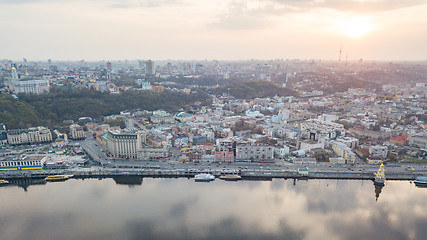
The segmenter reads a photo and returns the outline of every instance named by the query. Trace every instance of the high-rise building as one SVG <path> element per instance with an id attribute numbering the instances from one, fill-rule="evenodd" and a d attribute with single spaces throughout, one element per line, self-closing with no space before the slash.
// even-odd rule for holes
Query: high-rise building
<path id="1" fill-rule="evenodd" d="M 108 61 L 106 64 L 106 67 L 107 71 L 111 72 L 112 70 L 112 66 L 111 62 Z"/>
<path id="2" fill-rule="evenodd" d="M 108 61 L 106 64 L 106 68 L 107 72 L 106 76 L 108 80 L 111 78 L 112 66 L 111 62 Z"/>
<path id="3" fill-rule="evenodd" d="M 145 134 L 138 132 L 134 133 L 130 132 L 108 131 L 106 139 L 106 145 L 107 149 L 113 157 L 134 159 L 138 157 L 138 150 L 142 147 L 142 143 L 145 142 Z"/>
<path id="4" fill-rule="evenodd" d="M 148 60 L 147 62 L 146 60 L 146 70 L 145 68 L 146 75 L 151 76 L 155 74 L 154 62 L 152 60 Z"/>

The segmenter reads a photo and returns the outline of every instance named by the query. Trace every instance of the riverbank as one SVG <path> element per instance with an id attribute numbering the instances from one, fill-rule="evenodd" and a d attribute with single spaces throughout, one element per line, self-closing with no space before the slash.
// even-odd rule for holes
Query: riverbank
<path id="1" fill-rule="evenodd" d="M 50 175 L 66 174 L 70 174 L 74 175 L 74 178 L 111 178 L 121 176 L 156 177 L 154 178 L 193 178 L 196 174 L 208 172 L 218 177 L 224 174 L 230 174 L 228 172 L 217 170 L 189 170 L 179 169 L 175 170 L 155 169 L 83 169 L 62 169 L 52 170 L 26 171 L 14 171 L 0 172 L 0 179 L 7 179 L 44 178 Z M 310 171 L 307 176 L 299 174 L 296 170 L 244 170 L 236 172 L 238 174 L 242 177 L 242 180 L 251 180 L 256 179 L 263 180 L 267 180 L 275 178 L 282 178 L 286 179 L 290 178 L 321 179 L 344 179 L 367 180 L 374 180 L 374 172 L 335 171 Z M 427 172 L 399 173 L 394 172 L 386 175 L 387 180 L 414 180 L 416 177 L 426 175 Z"/>

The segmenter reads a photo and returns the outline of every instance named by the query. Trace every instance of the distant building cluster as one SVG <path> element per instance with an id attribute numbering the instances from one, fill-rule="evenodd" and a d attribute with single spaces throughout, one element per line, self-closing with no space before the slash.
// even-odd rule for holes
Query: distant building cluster
<path id="1" fill-rule="evenodd" d="M 38 79 L 32 80 L 20 80 L 14 67 L 12 67 L 11 71 L 11 75 L 10 80 L 6 81 L 6 85 L 14 92 L 17 94 L 21 93 L 34 94 L 41 94 L 48 93 L 50 88 L 50 85 L 48 80 L 36 80 Z"/>
<path id="2" fill-rule="evenodd" d="M 0 143 L 3 145 L 13 145 L 32 144 L 45 143 L 52 142 L 52 136 L 51 132 L 48 128 L 42 127 L 34 127 L 25 129 L 6 130 L 3 124 L 2 130 L 0 130 Z"/>
<path id="3" fill-rule="evenodd" d="M 135 61 L 59 63 L 27 63 L 17 64 L 3 59 L 0 63 L 6 86 L 2 91 L 12 93 L 42 94 L 49 92 L 50 86 L 81 88 L 90 88 L 112 94 L 125 94 L 129 91 L 175 91 L 190 96 L 199 90 L 211 95 L 212 103 L 205 107 L 200 101 L 176 111 L 133 109 L 124 110 L 118 114 L 104 117 L 103 121 L 124 121 L 125 129 L 107 124 L 92 123 L 94 119 L 84 118 L 78 120 L 81 125 L 70 123 L 68 136 L 74 140 L 84 139 L 87 134 L 94 137 L 111 157 L 119 159 L 150 159 L 155 160 L 170 159 L 205 163 L 288 161 L 297 164 L 310 164 L 318 162 L 327 162 L 335 164 L 353 164 L 359 161 L 376 164 L 386 161 L 413 161 L 427 158 L 427 135 L 426 110 L 427 86 L 425 82 L 426 70 L 424 64 L 400 63 L 367 63 L 362 61 L 349 64 L 318 61 L 282 60 L 261 61 L 255 60 L 234 62 L 218 61 Z M 219 90 L 229 79 L 241 83 L 250 80 L 265 80 L 277 85 L 292 88 L 296 92 L 291 96 L 278 95 L 248 99 L 235 98 L 236 92 L 244 92 L 244 88 Z M 7 131 L 4 127 L 0 131 L 0 145 L 28 144 L 53 141 L 50 130 L 42 127 Z M 388 81 L 377 80 L 377 75 L 397 73 L 401 76 L 409 75 L 412 80 L 395 79 Z M 65 137 L 60 138 L 54 141 L 57 147 L 66 145 Z M 355 78 L 368 84 L 362 88 L 355 87 Z"/>

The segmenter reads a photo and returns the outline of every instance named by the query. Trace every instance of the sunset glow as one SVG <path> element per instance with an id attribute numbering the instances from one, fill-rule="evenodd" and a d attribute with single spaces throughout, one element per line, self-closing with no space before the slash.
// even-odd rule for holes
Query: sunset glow
<path id="1" fill-rule="evenodd" d="M 300 1 L 258 0 L 220 0 L 216 2 L 188 0 L 100 0 L 96 1 L 12 0 L 0 0 L 0 27 L 4 32 L 0 49 L 3 58 L 20 59 L 24 58 L 41 60 L 52 59 L 88 60 L 109 59 L 214 59 L 233 60 L 240 59 L 295 58 L 336 59 L 336 52 L 339 47 L 339 42 L 343 40 L 344 50 L 351 58 L 360 59 L 390 60 L 388 59 L 424 60 L 426 55 L 424 50 L 427 39 L 427 19 L 424 14 L 427 10 L 427 2 L 420 0 L 398 0 L 394 1 L 376 0 L 351 0 L 347 1 L 317 0 Z M 386 45 L 377 43 L 388 41 Z"/>
<path id="2" fill-rule="evenodd" d="M 370 18 L 358 16 L 359 17 L 353 17 L 348 19 L 341 23 L 340 22 L 339 29 L 340 33 L 348 37 L 358 39 L 356 38 L 361 38 L 368 34 L 369 33 L 375 30 L 375 26 Z"/>

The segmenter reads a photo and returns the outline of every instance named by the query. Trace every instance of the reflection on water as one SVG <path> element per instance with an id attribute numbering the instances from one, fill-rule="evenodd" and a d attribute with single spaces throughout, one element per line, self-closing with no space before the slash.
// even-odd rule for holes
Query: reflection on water
<path id="1" fill-rule="evenodd" d="M 46 184 L 46 181 L 43 179 L 38 179 L 26 178 L 24 179 L 9 179 L 8 181 L 10 186 L 17 186 L 21 188 L 25 191 L 28 191 L 28 188 L 32 185 L 41 185 Z"/>
<path id="2" fill-rule="evenodd" d="M 69 180 L 65 182 L 31 186 L 26 193 L 14 186 L 0 187 L 0 239 L 308 239 L 350 239 L 425 239 L 427 222 L 427 189 L 417 188 L 408 182 L 388 181 L 386 186 L 382 190 L 373 186 L 372 181 L 353 181 L 319 180 L 299 181 L 276 179 L 269 181 L 251 181 L 229 182 L 217 180 L 207 184 L 194 182 L 193 179 L 147 179 L 137 179 Z M 122 186 L 129 183 L 131 188 Z M 372 197 L 375 190 L 376 200 Z"/>
<path id="3" fill-rule="evenodd" d="M 141 185 L 143 180 L 143 178 L 142 177 L 134 176 L 117 176 L 119 177 L 114 177 L 113 180 L 117 183 L 115 184 L 129 185 L 127 186 L 132 187 L 136 185 Z"/>
<path id="4" fill-rule="evenodd" d="M 381 184 L 375 184 L 374 182 L 375 192 L 376 201 L 378 201 L 378 199 L 382 190 L 384 186 L 383 184 L 379 185 Z"/>

